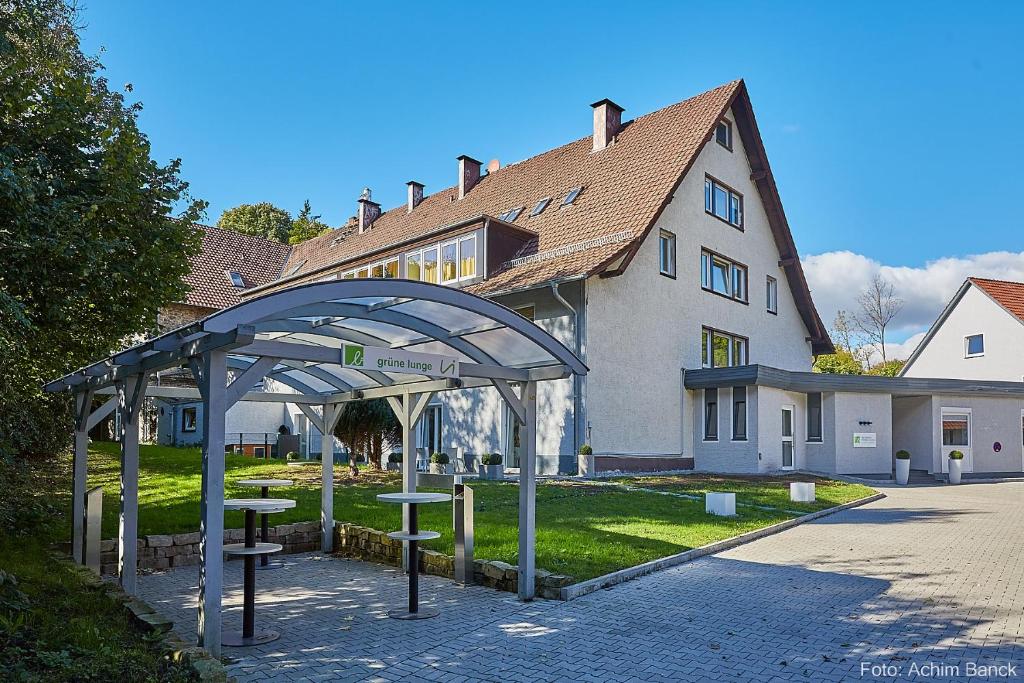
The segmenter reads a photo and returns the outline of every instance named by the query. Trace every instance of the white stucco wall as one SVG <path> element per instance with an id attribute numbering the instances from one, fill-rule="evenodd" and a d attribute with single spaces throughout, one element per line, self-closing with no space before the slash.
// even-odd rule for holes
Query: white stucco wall
<path id="1" fill-rule="evenodd" d="M 943 408 L 967 408 L 971 410 L 971 447 L 974 473 L 1018 473 L 1024 470 L 1022 459 L 1022 412 L 1024 400 L 1000 397 L 977 397 L 958 395 L 937 395 L 932 398 L 932 423 L 935 436 L 932 465 L 934 472 L 941 472 L 941 414 Z M 993 446 L 997 441 L 1001 446 L 1000 452 L 996 453 Z"/>
<path id="2" fill-rule="evenodd" d="M 695 469 L 701 471 L 740 473 L 753 473 L 758 471 L 758 388 L 754 386 L 747 386 L 747 440 L 732 440 L 732 388 L 725 387 L 718 389 L 719 412 L 718 441 L 704 441 L 704 390 L 686 392 L 695 407 L 691 412 L 694 438 L 692 449 Z"/>
<path id="3" fill-rule="evenodd" d="M 782 269 L 778 265 L 779 255 L 738 134 L 731 152 L 710 140 L 624 274 L 609 279 L 591 278 L 587 283 L 587 363 L 591 369 L 586 398 L 593 446 L 597 454 L 689 456 L 684 445 L 692 441 L 681 427 L 695 410 L 683 404 L 680 368 L 701 368 L 701 328 L 708 326 L 749 338 L 749 361 L 789 370 L 810 370 L 812 359 L 805 329 Z M 749 305 L 701 290 L 700 257 L 702 246 L 748 266 Z M 704 182 L 706 172 L 743 194 L 745 215 L 743 232 L 704 212 Z M 677 277 L 673 279 L 659 274 L 658 236 L 662 229 L 676 234 Z M 768 274 L 778 281 L 778 316 L 766 312 L 765 289 Z"/>
<path id="4" fill-rule="evenodd" d="M 836 472 L 840 474 L 886 474 L 892 472 L 892 403 L 890 394 L 836 392 L 833 396 L 835 412 L 835 434 Z M 854 448 L 853 444 L 854 433 L 875 433 L 877 446 L 873 447 Z M 861 421 L 873 423 L 869 425 L 861 425 Z"/>
<path id="5" fill-rule="evenodd" d="M 806 394 L 781 390 L 768 387 L 758 387 L 758 472 L 774 472 L 782 469 L 782 406 L 794 405 L 794 470 L 807 469 L 806 458 Z"/>
<path id="6" fill-rule="evenodd" d="M 933 422 L 931 396 L 910 396 L 906 397 L 892 397 L 893 413 L 893 451 L 905 450 L 911 454 L 911 469 L 933 472 L 933 463 L 936 446 L 935 441 L 938 437 L 937 428 Z"/>
<path id="7" fill-rule="evenodd" d="M 976 379 L 1012 381 L 1020 382 L 1024 377 L 1024 354 L 1019 352 L 1024 344 L 1024 325 L 976 286 L 971 283 L 961 299 L 922 348 L 917 358 L 903 371 L 906 377 Z M 965 357 L 965 336 L 984 333 L 985 352 L 983 356 L 969 358 Z"/>

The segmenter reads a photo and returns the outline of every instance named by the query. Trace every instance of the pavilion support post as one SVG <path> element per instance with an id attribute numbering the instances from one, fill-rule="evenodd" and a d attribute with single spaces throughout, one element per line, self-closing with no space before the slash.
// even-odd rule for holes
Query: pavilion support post
<path id="1" fill-rule="evenodd" d="M 334 466 L 334 442 L 333 431 L 343 407 L 341 404 L 324 404 L 323 409 L 323 428 L 321 443 L 322 480 L 321 503 L 321 551 L 327 553 L 333 551 L 333 530 L 334 522 L 333 515 L 334 499 L 333 488 Z"/>
<path id="2" fill-rule="evenodd" d="M 203 399 L 203 431 L 200 524 L 200 565 L 198 623 L 198 644 L 208 650 L 215 657 L 220 655 L 223 581 L 224 487 L 225 463 L 225 414 L 228 402 L 226 397 L 227 355 L 225 351 L 215 350 L 204 353 L 200 362 L 192 364 Z"/>
<path id="3" fill-rule="evenodd" d="M 73 561 L 77 563 L 84 563 L 84 525 L 87 471 L 88 445 L 88 420 L 93 392 L 87 390 L 75 393 L 75 414 L 72 507 L 72 546 L 71 553 Z"/>
<path id="4" fill-rule="evenodd" d="M 415 492 L 417 487 L 415 432 L 418 421 L 433 395 L 433 391 L 417 394 L 407 393 L 400 397 L 387 397 L 388 402 L 400 423 L 402 428 L 403 457 L 402 462 L 402 493 L 408 493 Z M 405 533 L 410 533 L 410 512 L 409 505 L 403 503 L 403 524 L 402 528 Z M 409 571 L 409 542 L 403 541 L 403 547 L 402 566 L 405 571 Z"/>
<path id="5" fill-rule="evenodd" d="M 524 450 L 520 463 L 519 485 L 518 596 L 521 600 L 528 601 L 533 599 L 535 595 L 536 483 L 537 395 L 537 382 L 522 383 L 520 396 L 525 419 L 521 433 L 521 440 Z"/>
<path id="6" fill-rule="evenodd" d="M 133 375 L 116 384 L 119 411 L 121 415 L 120 439 L 121 466 L 118 547 L 118 573 L 120 586 L 127 594 L 135 594 L 137 573 L 139 446 L 139 418 L 144 400 L 147 377 L 143 375 Z"/>

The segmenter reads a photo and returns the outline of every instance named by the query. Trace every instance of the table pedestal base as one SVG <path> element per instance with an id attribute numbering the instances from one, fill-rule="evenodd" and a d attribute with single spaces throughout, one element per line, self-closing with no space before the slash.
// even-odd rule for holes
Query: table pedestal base
<path id="1" fill-rule="evenodd" d="M 270 570 L 281 569 L 286 565 L 280 561 L 271 561 L 266 564 L 267 565 L 259 564 L 256 565 L 256 569 L 261 571 Z"/>
<path id="2" fill-rule="evenodd" d="M 439 615 L 439 610 L 434 608 L 425 607 L 421 607 L 415 612 L 410 612 L 406 609 L 396 609 L 387 611 L 387 617 L 402 620 L 415 620 L 431 618 Z"/>
<path id="3" fill-rule="evenodd" d="M 239 631 L 224 631 L 222 634 L 222 645 L 233 647 L 242 647 L 259 645 L 271 642 L 277 640 L 280 636 L 279 632 L 272 630 L 256 630 L 252 637 L 246 637 Z"/>

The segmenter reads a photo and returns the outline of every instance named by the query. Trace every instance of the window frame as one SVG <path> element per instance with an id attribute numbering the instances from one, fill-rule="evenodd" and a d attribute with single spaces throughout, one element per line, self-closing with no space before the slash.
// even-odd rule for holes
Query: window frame
<path id="1" fill-rule="evenodd" d="M 477 244 L 478 244 L 478 235 L 474 232 L 458 237 L 457 240 L 458 245 L 457 250 L 457 271 L 458 281 L 470 280 L 478 277 L 479 273 L 478 263 L 479 263 Z M 472 274 L 467 275 L 463 275 L 462 270 L 463 262 L 466 258 L 463 254 L 463 243 L 472 241 L 472 248 L 473 270 Z"/>
<path id="2" fill-rule="evenodd" d="M 182 407 L 181 418 L 181 433 L 193 433 L 197 431 L 198 417 L 198 408 L 195 406 Z M 191 427 L 187 426 L 186 417 L 187 414 L 192 414 Z"/>
<path id="3" fill-rule="evenodd" d="M 735 442 L 744 442 L 748 441 L 748 419 L 749 415 L 748 411 L 747 386 L 733 386 L 731 396 L 731 440 Z M 742 391 L 742 399 L 743 409 L 742 416 L 743 430 L 741 435 L 737 430 L 737 392 Z"/>
<path id="4" fill-rule="evenodd" d="M 823 404 L 823 392 L 808 392 L 806 396 L 806 437 L 805 441 L 808 443 L 824 443 Z M 817 397 L 816 423 L 816 430 L 812 430 L 812 418 L 813 414 L 811 406 L 812 397 Z M 818 432 L 815 435 L 814 431 Z"/>
<path id="5" fill-rule="evenodd" d="M 766 278 L 766 311 L 773 315 L 778 315 L 778 279 L 768 275 Z"/>
<path id="6" fill-rule="evenodd" d="M 701 349 L 702 359 L 701 358 L 702 368 L 736 367 L 749 364 L 750 352 L 750 345 L 749 338 L 704 325 L 702 329 Z M 714 339 L 716 335 L 728 339 L 728 364 L 723 366 L 714 364 Z M 743 363 L 734 362 L 737 341 L 743 345 Z"/>
<path id="7" fill-rule="evenodd" d="M 658 242 L 659 250 L 659 271 L 661 275 L 674 279 L 677 279 L 677 241 L 675 233 L 665 230 L 660 230 Z M 666 268 L 665 259 L 666 253 L 663 245 L 667 242 L 669 245 L 669 263 Z"/>
<path id="8" fill-rule="evenodd" d="M 716 124 L 715 135 L 716 143 L 730 152 L 733 152 L 733 127 L 732 122 L 727 119 L 723 118 Z M 721 141 L 718 136 L 718 131 L 723 126 L 725 127 L 727 144 Z"/>
<path id="9" fill-rule="evenodd" d="M 703 424 L 702 429 L 704 442 L 719 442 L 720 412 L 718 404 L 720 395 L 718 387 L 710 387 L 703 390 Z M 708 430 L 712 423 L 709 420 L 709 406 L 713 406 L 714 414 L 714 429 L 713 433 Z M 710 402 L 709 398 L 714 398 Z"/>
<path id="10" fill-rule="evenodd" d="M 747 265 L 705 247 L 701 248 L 701 288 L 705 291 L 749 306 L 749 269 Z M 727 283 L 728 293 L 724 293 L 714 288 L 714 267 L 716 259 L 722 265 L 728 266 Z M 735 293 L 736 275 L 736 270 L 743 271 L 743 298 L 737 297 Z"/>
<path id="11" fill-rule="evenodd" d="M 985 354 L 985 346 L 984 333 L 974 333 L 976 334 L 964 335 L 964 359 L 983 357 Z M 981 341 L 981 352 L 970 353 L 970 340 L 974 339 L 979 337 Z"/>
<path id="12" fill-rule="evenodd" d="M 742 194 L 730 186 L 720 181 L 709 174 L 705 174 L 705 213 L 739 230 L 744 232 L 744 199 Z M 716 207 L 715 192 L 716 187 L 724 192 L 726 204 L 725 211 L 725 217 L 718 215 L 715 211 Z M 738 208 L 738 222 L 732 222 L 732 209 L 734 197 Z"/>

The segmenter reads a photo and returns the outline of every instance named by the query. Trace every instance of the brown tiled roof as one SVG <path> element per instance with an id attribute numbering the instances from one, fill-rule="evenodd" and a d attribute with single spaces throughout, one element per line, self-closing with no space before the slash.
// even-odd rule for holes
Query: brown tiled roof
<path id="1" fill-rule="evenodd" d="M 527 243 L 519 255 L 548 254 L 564 248 L 570 253 L 552 258 L 540 258 L 501 270 L 469 290 L 484 295 L 539 285 L 556 279 L 590 276 L 615 265 L 617 272 L 626 267 L 711 135 L 718 120 L 732 107 L 788 278 L 816 354 L 835 350 L 815 310 L 758 132 L 744 82 L 735 81 L 626 123 L 612 145 L 594 154 L 591 135 L 488 174 L 460 200 L 456 185 L 429 195 L 410 214 L 404 205 L 381 214 L 369 231 L 337 241 L 331 233 L 293 247 L 284 272 L 299 267 L 288 283 L 306 280 L 369 254 L 401 245 L 474 217 L 498 216 L 515 207 L 525 207 L 514 224 L 538 235 Z M 583 191 L 571 206 L 560 208 L 561 201 L 573 187 L 583 187 Z M 552 202 L 539 216 L 528 215 L 535 204 L 547 196 Z M 589 241 L 600 242 L 583 250 L 569 249 Z M 599 240 L 621 235 L 620 239 Z"/>
<path id="2" fill-rule="evenodd" d="M 973 277 L 968 280 L 980 288 L 998 303 L 1024 323 L 1024 283 Z"/>
<path id="3" fill-rule="evenodd" d="M 193 258 L 191 271 L 184 279 L 191 289 L 182 303 L 218 309 L 234 305 L 240 302 L 239 289 L 233 286 L 225 271 L 235 271 L 240 273 L 247 289 L 273 281 L 279 276 L 289 250 L 288 246 L 274 241 L 208 226 L 199 226 L 202 232 L 202 248 L 199 254 Z"/>

